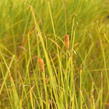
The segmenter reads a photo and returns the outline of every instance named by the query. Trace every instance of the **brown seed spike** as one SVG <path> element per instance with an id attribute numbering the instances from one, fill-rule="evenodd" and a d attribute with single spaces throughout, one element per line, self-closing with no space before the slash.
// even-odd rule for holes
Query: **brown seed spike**
<path id="1" fill-rule="evenodd" d="M 38 58 L 37 61 L 40 72 L 44 72 L 45 71 L 45 67 L 44 62 L 42 58 Z"/>
<path id="2" fill-rule="evenodd" d="M 64 44 L 66 49 L 69 49 L 69 35 L 65 35 L 64 38 Z"/>

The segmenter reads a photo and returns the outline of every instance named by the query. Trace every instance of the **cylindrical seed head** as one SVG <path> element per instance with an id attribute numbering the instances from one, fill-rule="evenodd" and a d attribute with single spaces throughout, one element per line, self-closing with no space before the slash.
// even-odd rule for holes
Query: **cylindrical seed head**
<path id="1" fill-rule="evenodd" d="M 44 72 L 45 71 L 45 67 L 44 62 L 42 58 L 38 58 L 37 61 L 40 72 Z"/>
<path id="2" fill-rule="evenodd" d="M 64 44 L 66 49 L 69 49 L 69 43 L 70 45 L 69 40 L 69 35 L 65 35 L 64 38 Z"/>

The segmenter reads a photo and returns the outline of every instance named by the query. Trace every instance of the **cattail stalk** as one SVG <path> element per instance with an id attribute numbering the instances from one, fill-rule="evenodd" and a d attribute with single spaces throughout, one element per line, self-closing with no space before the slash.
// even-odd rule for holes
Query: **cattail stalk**
<path id="1" fill-rule="evenodd" d="M 45 70 L 45 66 L 44 62 L 42 58 L 38 58 L 37 61 L 40 72 L 44 72 Z"/>
<path id="2" fill-rule="evenodd" d="M 69 35 L 65 35 L 64 38 L 64 44 L 66 49 L 69 49 L 70 44 L 69 41 Z"/>

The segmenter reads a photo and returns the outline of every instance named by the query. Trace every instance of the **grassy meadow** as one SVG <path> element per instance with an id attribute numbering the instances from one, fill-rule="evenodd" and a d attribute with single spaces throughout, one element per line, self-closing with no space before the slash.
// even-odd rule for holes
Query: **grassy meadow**
<path id="1" fill-rule="evenodd" d="M 109 109 L 109 1 L 107 0 L 1 0 L 0 3 L 0 109 Z"/>

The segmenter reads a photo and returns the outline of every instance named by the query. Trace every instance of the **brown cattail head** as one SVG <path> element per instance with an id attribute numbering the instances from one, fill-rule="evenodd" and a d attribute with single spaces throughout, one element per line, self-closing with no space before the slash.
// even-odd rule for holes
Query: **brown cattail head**
<path id="1" fill-rule="evenodd" d="M 69 49 L 69 35 L 65 35 L 64 38 L 64 44 L 66 49 Z"/>
<path id="2" fill-rule="evenodd" d="M 44 62 L 42 58 L 37 58 L 37 61 L 40 72 L 44 72 L 45 71 L 45 67 Z"/>

